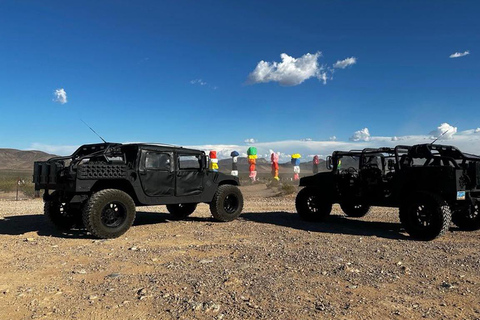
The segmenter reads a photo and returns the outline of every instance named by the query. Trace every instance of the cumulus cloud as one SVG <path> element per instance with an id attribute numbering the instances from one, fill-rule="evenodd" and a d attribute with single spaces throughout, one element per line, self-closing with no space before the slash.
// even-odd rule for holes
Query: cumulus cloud
<path id="1" fill-rule="evenodd" d="M 354 132 L 353 136 L 348 139 L 351 141 L 355 141 L 353 142 L 362 141 L 369 141 L 370 139 L 370 135 L 369 130 L 368 128 L 364 128 L 355 132 Z"/>
<path id="2" fill-rule="evenodd" d="M 65 104 L 68 102 L 67 99 L 67 95 L 66 91 L 62 88 L 58 89 L 56 89 L 54 93 L 54 99 L 53 101 L 61 104 Z"/>
<path id="3" fill-rule="evenodd" d="M 339 60 L 332 66 L 335 68 L 344 69 L 351 65 L 356 64 L 357 60 L 358 59 L 354 57 L 350 57 L 343 60 Z"/>
<path id="4" fill-rule="evenodd" d="M 460 131 L 455 127 L 449 125 L 442 124 L 432 133 L 428 134 L 428 131 L 421 135 L 389 136 L 372 136 L 367 128 L 357 131 L 360 134 L 353 136 L 360 138 L 357 140 L 344 141 L 327 139 L 323 141 L 284 140 L 280 141 L 258 142 L 254 139 L 254 145 L 257 149 L 258 157 L 264 157 L 268 162 L 273 151 L 279 154 L 280 163 L 289 162 L 291 153 L 298 153 L 309 156 L 305 158 L 305 161 L 310 161 L 312 155 L 329 155 L 334 151 L 339 150 L 345 151 L 355 149 L 386 147 L 393 147 L 399 144 L 406 145 L 423 144 L 432 142 L 432 134 L 437 135 L 443 133 L 442 129 L 451 127 L 456 133 L 450 136 L 449 140 L 443 140 L 445 144 L 454 145 L 464 152 L 480 155 L 480 128 L 476 128 Z M 191 145 L 185 147 L 203 150 L 207 152 L 215 150 L 219 159 L 231 159 L 230 155 L 233 150 L 239 152 L 241 157 L 246 157 L 249 145 L 240 145 L 232 144 L 228 145 L 216 144 L 211 144 L 207 145 Z M 45 144 L 35 143 L 31 145 L 30 149 L 39 150 L 58 155 L 68 155 L 73 153 L 77 146 L 48 145 Z"/>
<path id="5" fill-rule="evenodd" d="M 248 144 L 253 144 L 257 142 L 257 140 L 253 138 L 247 138 L 249 139 L 245 139 L 244 142 Z"/>
<path id="6" fill-rule="evenodd" d="M 447 123 L 442 123 L 441 125 L 434 130 L 430 132 L 431 138 L 433 139 L 446 140 L 453 139 L 453 137 L 457 132 L 457 127 L 452 126 Z"/>
<path id="7" fill-rule="evenodd" d="M 358 141 L 351 140 L 347 141 L 332 140 L 318 141 L 286 140 L 255 143 L 259 157 L 263 157 L 269 160 L 270 154 L 274 151 L 279 154 L 280 163 L 290 162 L 291 153 L 299 153 L 303 155 L 309 155 L 304 161 L 310 161 L 310 155 L 318 154 L 326 156 L 337 150 L 342 150 L 346 151 L 356 149 L 386 147 L 393 147 L 399 144 L 406 145 L 423 144 L 432 142 L 432 138 L 430 134 L 416 135 L 396 136 L 396 140 L 391 136 L 372 136 L 369 132 L 367 140 L 366 130 L 364 129 L 358 131 L 363 133 Z M 480 134 L 475 132 L 476 129 L 471 129 L 460 132 L 457 132 L 446 144 L 454 145 L 464 152 L 476 154 L 480 154 Z M 209 145 L 207 146 L 190 146 L 190 147 L 207 151 L 212 150 L 216 150 L 219 158 L 222 159 L 230 158 L 230 152 L 234 150 L 238 151 L 242 157 L 246 157 L 246 152 L 249 146 L 241 145 Z"/>
<path id="8" fill-rule="evenodd" d="M 334 135 L 332 136 L 330 136 L 329 139 L 331 141 L 336 141 L 337 139 L 338 138 Z"/>
<path id="9" fill-rule="evenodd" d="M 278 83 L 283 86 L 295 86 L 301 84 L 306 80 L 313 77 L 317 78 L 325 83 L 327 79 L 327 77 L 324 71 L 324 67 L 319 65 L 318 60 L 322 55 L 320 51 L 314 54 L 308 53 L 298 58 L 292 57 L 285 53 L 281 53 L 282 62 L 272 62 L 260 61 L 257 65 L 253 72 L 251 72 L 248 78 L 248 82 L 253 84 L 258 83 L 264 83 L 273 81 Z"/>
<path id="10" fill-rule="evenodd" d="M 463 57 L 470 54 L 470 53 L 468 50 L 462 53 L 463 52 L 456 52 L 450 55 L 449 57 L 452 58 L 456 58 Z"/>

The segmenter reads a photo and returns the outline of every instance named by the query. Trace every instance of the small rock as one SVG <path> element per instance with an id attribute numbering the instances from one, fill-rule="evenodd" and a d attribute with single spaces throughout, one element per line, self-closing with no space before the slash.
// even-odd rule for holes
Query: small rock
<path id="1" fill-rule="evenodd" d="M 94 300 L 98 299 L 98 296 L 96 295 L 91 295 L 87 298 L 90 300 Z"/>
<path id="2" fill-rule="evenodd" d="M 214 260 L 203 259 L 198 262 L 202 264 L 212 263 L 213 261 Z"/>
<path id="3" fill-rule="evenodd" d="M 84 269 L 79 269 L 81 270 L 77 270 L 73 271 L 73 273 L 78 274 L 87 274 L 86 270 Z"/>
<path id="4" fill-rule="evenodd" d="M 120 273 L 112 273 L 108 275 L 105 277 L 111 278 L 115 278 L 120 277 Z"/>
<path id="5" fill-rule="evenodd" d="M 147 290 L 144 288 L 142 288 L 138 290 L 137 293 L 139 296 L 145 296 L 147 294 Z"/>
<path id="6" fill-rule="evenodd" d="M 456 287 L 451 284 L 447 282 L 442 282 L 441 286 L 442 288 L 451 289 Z"/>
<path id="7" fill-rule="evenodd" d="M 25 242 L 31 242 L 35 241 L 35 238 L 33 238 L 29 237 L 25 239 Z"/>
<path id="8" fill-rule="evenodd" d="M 134 246 L 130 248 L 127 250 L 136 251 L 138 250 L 138 248 Z"/>

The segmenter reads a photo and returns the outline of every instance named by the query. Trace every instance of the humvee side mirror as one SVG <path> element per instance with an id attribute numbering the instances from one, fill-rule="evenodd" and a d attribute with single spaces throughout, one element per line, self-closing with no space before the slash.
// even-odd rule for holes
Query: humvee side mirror
<path id="1" fill-rule="evenodd" d="M 204 153 L 201 157 L 201 169 L 204 170 L 207 168 L 207 157 Z"/>
<path id="2" fill-rule="evenodd" d="M 331 156 L 327 156 L 326 159 L 325 163 L 326 165 L 327 170 L 331 170 L 333 169 L 333 165 L 332 158 Z"/>

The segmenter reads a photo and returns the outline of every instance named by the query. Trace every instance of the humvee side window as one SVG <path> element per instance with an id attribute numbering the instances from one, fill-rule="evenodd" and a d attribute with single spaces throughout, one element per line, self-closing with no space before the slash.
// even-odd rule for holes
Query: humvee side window
<path id="1" fill-rule="evenodd" d="M 146 154 L 145 161 L 145 169 L 154 169 L 164 171 L 170 171 L 171 167 L 171 159 L 170 154 L 166 153 L 149 152 Z"/>
<path id="2" fill-rule="evenodd" d="M 178 161 L 179 169 L 181 170 L 196 169 L 200 169 L 200 165 L 199 156 L 187 155 L 179 155 L 178 157 Z"/>

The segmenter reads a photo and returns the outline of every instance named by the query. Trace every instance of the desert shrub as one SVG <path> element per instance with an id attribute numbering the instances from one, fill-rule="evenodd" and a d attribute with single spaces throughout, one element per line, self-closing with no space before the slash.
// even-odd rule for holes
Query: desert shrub
<path id="1" fill-rule="evenodd" d="M 26 197 L 34 197 L 34 185 L 32 182 L 32 175 L 30 172 L 20 171 L 0 171 L 0 192 L 15 192 L 17 189 L 17 183 L 19 178 L 23 182 L 18 186 L 19 190 L 19 193 L 23 193 Z"/>
<path id="2" fill-rule="evenodd" d="M 295 185 L 289 184 L 283 184 L 281 188 L 283 194 L 287 194 L 286 195 L 295 193 L 297 191 L 297 187 Z"/>

